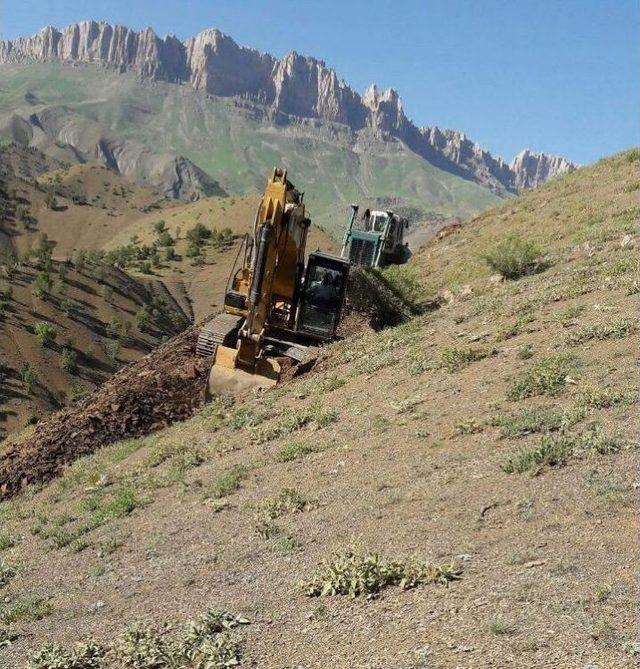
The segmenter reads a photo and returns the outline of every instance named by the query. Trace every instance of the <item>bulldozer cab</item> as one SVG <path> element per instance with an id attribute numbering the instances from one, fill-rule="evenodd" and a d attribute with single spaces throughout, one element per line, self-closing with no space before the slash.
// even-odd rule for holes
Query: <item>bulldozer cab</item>
<path id="1" fill-rule="evenodd" d="M 392 211 L 373 211 L 366 209 L 360 220 L 357 215 L 359 209 L 358 205 L 352 204 L 352 215 L 343 240 L 342 257 L 348 258 L 353 266 L 382 267 L 392 263 L 405 263 L 408 256 L 407 246 L 404 242 L 404 232 L 408 225 L 407 219 L 395 215 Z"/>
<path id="2" fill-rule="evenodd" d="M 334 338 L 346 289 L 349 266 L 349 262 L 342 258 L 319 252 L 315 252 L 309 256 L 298 316 L 297 331 L 325 341 Z"/>

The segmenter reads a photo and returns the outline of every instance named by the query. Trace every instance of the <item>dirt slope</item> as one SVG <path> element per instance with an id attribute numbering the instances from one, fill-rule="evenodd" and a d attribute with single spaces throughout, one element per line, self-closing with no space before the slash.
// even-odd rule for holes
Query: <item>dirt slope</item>
<path id="1" fill-rule="evenodd" d="M 75 463 L 58 481 L 1 505 L 5 601 L 0 607 L 0 629 L 13 642 L 0 650 L 0 667 L 25 667 L 28 653 L 48 642 L 68 644 L 90 638 L 110 646 L 131 622 L 181 623 L 214 605 L 244 616 L 250 623 L 231 631 L 239 640 L 232 653 L 246 666 L 359 669 L 600 667 L 621 669 L 635 666 L 638 553 L 634 479 L 637 469 L 636 240 L 639 150 L 588 167 L 490 212 L 428 246 L 415 260 L 416 276 L 430 295 L 440 292 L 449 303 L 402 326 L 346 340 L 330 347 L 318 373 L 237 405 L 214 403 L 189 420 L 146 438 L 113 445 Z M 384 584 L 404 569 L 395 562 L 385 573 L 369 565 L 367 585 L 382 588 L 376 597 L 306 596 L 320 562 L 349 547 L 403 561 L 411 556 L 445 567 L 453 560 L 461 578 L 448 584 L 424 583 L 408 589 Z M 496 281 L 482 256 L 511 233 L 539 241 L 543 256 L 538 272 L 514 281 Z M 160 633 L 149 642 L 166 649 Z"/>

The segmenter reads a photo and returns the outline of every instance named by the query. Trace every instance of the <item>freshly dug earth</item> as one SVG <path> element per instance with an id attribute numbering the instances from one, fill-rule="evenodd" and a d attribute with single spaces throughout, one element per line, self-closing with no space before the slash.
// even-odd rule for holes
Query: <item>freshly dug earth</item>
<path id="1" fill-rule="evenodd" d="M 115 441 L 144 435 L 191 416 L 204 402 L 206 383 L 212 359 L 195 357 L 195 346 L 199 326 L 193 326 L 140 360 L 124 368 L 78 405 L 59 412 L 40 422 L 31 435 L 10 445 L 0 455 L 0 499 L 9 498 L 29 484 L 46 482 L 57 476 L 71 462 Z"/>

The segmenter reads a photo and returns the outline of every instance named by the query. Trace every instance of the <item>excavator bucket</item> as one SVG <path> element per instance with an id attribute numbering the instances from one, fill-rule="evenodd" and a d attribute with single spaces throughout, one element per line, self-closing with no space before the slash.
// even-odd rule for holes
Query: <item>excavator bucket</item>
<path id="1" fill-rule="evenodd" d="M 257 360 L 253 371 L 246 370 L 236 365 L 237 350 L 229 347 L 219 345 L 216 350 L 214 363 L 210 372 L 208 386 L 208 397 L 240 394 L 248 390 L 265 390 L 277 384 L 280 371 L 280 365 L 276 360 L 263 358 Z"/>

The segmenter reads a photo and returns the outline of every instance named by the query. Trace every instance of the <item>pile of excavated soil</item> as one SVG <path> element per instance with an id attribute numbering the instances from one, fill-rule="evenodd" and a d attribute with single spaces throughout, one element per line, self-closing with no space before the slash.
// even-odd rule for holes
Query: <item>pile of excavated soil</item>
<path id="1" fill-rule="evenodd" d="M 30 436 L 7 446 L 0 454 L 0 500 L 13 496 L 28 484 L 47 482 L 60 474 L 64 467 L 79 458 L 118 440 L 142 436 L 190 416 L 203 404 L 211 359 L 195 357 L 195 347 L 199 326 L 193 326 L 138 361 L 122 369 L 78 405 L 63 410 L 41 421 Z"/>

